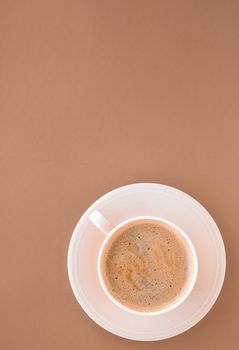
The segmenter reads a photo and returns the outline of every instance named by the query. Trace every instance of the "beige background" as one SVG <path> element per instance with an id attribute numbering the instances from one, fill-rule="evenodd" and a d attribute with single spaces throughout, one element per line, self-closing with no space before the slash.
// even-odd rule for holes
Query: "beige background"
<path id="1" fill-rule="evenodd" d="M 0 214 L 1 220 L 0 285 L 0 348 L 4 350 L 117 349 L 234 349 L 239 340 L 238 273 L 239 260 L 238 209 L 239 143 L 238 139 L 239 83 L 239 40 L 238 1 L 55 1 L 30 1 L 0 1 L 0 109 Z M 202 203 L 211 213 L 221 229 L 226 246 L 228 263 L 227 276 L 220 298 L 209 314 L 191 330 L 179 336 L 165 341 L 145 344 L 122 339 L 103 330 L 86 315 L 77 303 L 70 288 L 66 268 L 66 255 L 71 234 L 80 216 L 95 199 L 113 188 L 133 182 L 157 182 L 171 185 L 189 193 Z"/>

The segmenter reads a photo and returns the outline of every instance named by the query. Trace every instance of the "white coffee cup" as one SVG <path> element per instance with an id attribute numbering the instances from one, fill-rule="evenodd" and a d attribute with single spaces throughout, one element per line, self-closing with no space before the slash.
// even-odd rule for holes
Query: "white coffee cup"
<path id="1" fill-rule="evenodd" d="M 180 228 L 169 220 L 164 219 L 160 217 L 150 216 L 139 216 L 128 219 L 115 226 L 108 221 L 99 211 L 95 210 L 95 211 L 91 213 L 90 218 L 91 222 L 101 231 L 106 235 L 104 240 L 99 251 L 97 265 L 97 271 L 99 280 L 102 288 L 108 298 L 117 306 L 128 313 L 140 315 L 157 315 L 165 313 L 174 309 L 183 303 L 191 292 L 195 284 L 197 278 L 198 268 L 198 261 L 195 249 L 190 239 L 186 233 Z M 159 310 L 155 311 L 138 311 L 127 307 L 115 299 L 109 291 L 105 283 L 103 278 L 101 266 L 102 266 L 101 261 L 104 250 L 111 237 L 118 232 L 118 230 L 131 223 L 144 220 L 152 220 L 159 223 L 164 223 L 176 231 L 179 235 L 183 236 L 189 249 L 191 253 L 192 259 L 192 271 L 190 280 L 183 294 L 178 296 L 173 302 L 163 307 Z"/>

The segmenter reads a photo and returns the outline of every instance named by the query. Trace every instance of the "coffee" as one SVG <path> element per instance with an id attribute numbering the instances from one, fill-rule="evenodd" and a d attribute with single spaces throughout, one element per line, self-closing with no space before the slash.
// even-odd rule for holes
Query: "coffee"
<path id="1" fill-rule="evenodd" d="M 144 312 L 157 311 L 173 302 L 181 295 L 185 292 L 192 274 L 192 256 L 185 238 L 181 235 L 173 228 L 165 223 L 158 222 L 154 220 L 143 220 L 145 221 L 134 222 L 127 225 L 117 231 L 108 242 L 104 250 L 101 261 L 101 268 L 103 280 L 108 290 L 113 297 L 122 304 L 131 309 Z"/>

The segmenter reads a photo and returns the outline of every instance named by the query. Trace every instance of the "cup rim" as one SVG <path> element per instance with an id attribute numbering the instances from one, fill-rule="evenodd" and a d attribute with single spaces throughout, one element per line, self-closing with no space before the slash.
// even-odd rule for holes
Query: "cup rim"
<path id="1" fill-rule="evenodd" d="M 192 291 L 195 285 L 198 273 L 198 258 L 193 244 L 191 240 L 187 234 L 180 227 L 169 220 L 158 216 L 150 216 L 145 215 L 141 216 L 136 216 L 123 221 L 118 224 L 108 233 L 101 246 L 98 254 L 97 263 L 97 272 L 100 283 L 103 290 L 108 298 L 118 307 L 124 311 L 133 314 L 145 316 L 150 316 L 163 314 L 172 310 L 181 305 L 188 297 Z M 135 221 L 139 221 L 140 220 L 152 220 L 161 222 L 166 224 L 172 227 L 184 237 L 191 251 L 193 258 L 193 274 L 190 282 L 186 290 L 180 298 L 160 310 L 154 311 L 140 311 L 132 309 L 124 305 L 113 297 L 109 291 L 104 281 L 101 270 L 101 260 L 103 252 L 109 240 L 119 229 L 128 224 Z"/>

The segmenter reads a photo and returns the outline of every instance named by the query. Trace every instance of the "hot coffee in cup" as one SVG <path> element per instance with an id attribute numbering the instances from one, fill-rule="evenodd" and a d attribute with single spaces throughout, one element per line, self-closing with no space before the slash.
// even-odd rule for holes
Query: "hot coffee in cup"
<path id="1" fill-rule="evenodd" d="M 197 271 L 197 259 L 195 251 L 190 240 L 182 230 L 173 224 L 163 219 L 151 217 L 142 217 L 134 218 L 124 222 L 110 230 L 110 225 L 106 220 L 99 212 L 94 212 L 90 219 L 102 230 L 110 231 L 103 244 L 98 259 L 98 271 L 99 277 L 102 287 L 110 299 L 120 307 L 130 312 L 148 314 L 164 312 L 177 306 L 188 296 L 192 289 L 196 279 Z"/>

